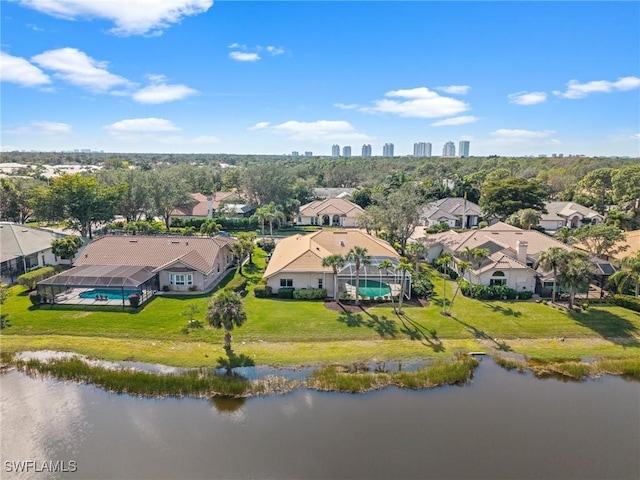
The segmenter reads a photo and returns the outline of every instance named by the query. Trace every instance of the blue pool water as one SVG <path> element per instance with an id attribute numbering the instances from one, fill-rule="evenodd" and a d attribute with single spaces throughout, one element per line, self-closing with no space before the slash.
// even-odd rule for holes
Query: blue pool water
<path id="1" fill-rule="evenodd" d="M 79 298 L 90 299 L 95 299 L 96 295 L 106 296 L 110 300 L 123 300 L 123 294 L 125 300 L 128 300 L 128 296 L 132 294 L 137 294 L 141 295 L 141 291 L 131 290 L 124 290 L 124 294 L 121 290 L 97 289 L 86 291 L 79 294 Z"/>

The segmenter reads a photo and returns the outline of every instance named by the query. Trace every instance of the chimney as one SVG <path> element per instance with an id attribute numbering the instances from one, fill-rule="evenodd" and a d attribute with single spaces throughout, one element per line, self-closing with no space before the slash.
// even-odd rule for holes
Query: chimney
<path id="1" fill-rule="evenodd" d="M 207 218 L 209 219 L 213 218 L 213 195 L 208 195 L 207 198 Z"/>
<path id="2" fill-rule="evenodd" d="M 525 265 L 527 264 L 527 254 L 528 242 L 523 240 L 517 240 L 516 243 L 517 256 L 517 260 Z"/>

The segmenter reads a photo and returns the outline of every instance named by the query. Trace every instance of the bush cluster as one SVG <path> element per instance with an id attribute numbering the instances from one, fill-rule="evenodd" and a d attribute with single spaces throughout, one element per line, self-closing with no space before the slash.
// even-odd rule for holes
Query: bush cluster
<path id="1" fill-rule="evenodd" d="M 257 285 L 254 289 L 254 296 L 258 298 L 270 298 L 272 295 L 272 289 L 270 286 L 266 285 Z"/>
<path id="2" fill-rule="evenodd" d="M 293 299 L 293 295 L 295 288 L 293 287 L 280 287 L 278 291 L 278 297 L 284 299 Z"/>
<path id="3" fill-rule="evenodd" d="M 243 231 L 259 229 L 259 224 L 257 221 L 246 218 L 231 219 L 222 217 L 217 217 L 212 219 L 221 226 L 222 230 Z M 172 219 L 171 226 L 174 227 L 193 227 L 196 231 L 200 231 L 201 225 L 208 219 L 190 219 L 186 220 L 178 219 Z"/>
<path id="4" fill-rule="evenodd" d="M 460 286 L 462 294 L 468 297 L 482 300 L 501 299 L 514 299 L 527 300 L 532 298 L 533 293 L 529 291 L 518 291 L 504 285 L 489 286 L 476 284 L 472 285 L 466 281 L 462 281 Z"/>
<path id="5" fill-rule="evenodd" d="M 327 290 L 323 288 L 318 288 L 316 289 L 300 289 L 293 291 L 293 298 L 301 300 L 324 300 L 327 296 Z"/>
<path id="6" fill-rule="evenodd" d="M 226 290 L 230 290 L 239 293 L 245 291 L 247 286 L 247 279 L 243 277 L 236 276 L 224 287 Z"/>
<path id="7" fill-rule="evenodd" d="M 628 295 L 617 294 L 613 296 L 613 302 L 617 305 L 624 307 L 637 312 L 640 312 L 640 298 L 634 296 Z"/>
<path id="8" fill-rule="evenodd" d="M 424 270 L 422 270 L 417 277 L 414 278 L 411 287 L 413 295 L 417 296 L 419 298 L 425 298 L 433 292 L 433 285 L 430 279 L 428 272 Z"/>
<path id="9" fill-rule="evenodd" d="M 264 238 L 257 241 L 257 245 L 267 254 L 272 252 L 275 248 L 275 241 L 272 239 L 268 238 Z"/>
<path id="10" fill-rule="evenodd" d="M 17 283 L 22 286 L 30 290 L 32 290 L 36 288 L 37 283 L 45 279 L 54 276 L 62 269 L 58 269 L 52 266 L 46 266 L 21 275 L 17 279 Z"/>

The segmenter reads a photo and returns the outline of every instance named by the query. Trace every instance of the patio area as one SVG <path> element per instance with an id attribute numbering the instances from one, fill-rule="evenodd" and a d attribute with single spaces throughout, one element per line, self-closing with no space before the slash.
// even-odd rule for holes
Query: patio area
<path id="1" fill-rule="evenodd" d="M 80 288 L 71 288 L 54 296 L 54 303 L 61 305 L 76 305 L 99 306 L 130 306 L 130 304 L 125 290 L 124 300 L 121 295 L 120 298 L 110 298 L 102 294 L 95 294 L 96 289 Z M 153 292 L 137 292 L 140 296 L 140 305 L 153 296 Z M 115 294 L 120 290 L 114 290 Z"/>

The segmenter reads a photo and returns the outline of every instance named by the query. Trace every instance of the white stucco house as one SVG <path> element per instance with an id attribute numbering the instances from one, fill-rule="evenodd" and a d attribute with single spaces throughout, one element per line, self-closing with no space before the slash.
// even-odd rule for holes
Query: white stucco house
<path id="1" fill-rule="evenodd" d="M 545 203 L 545 207 L 548 213 L 542 213 L 539 225 L 547 231 L 552 233 L 563 227 L 575 228 L 587 225 L 593 225 L 603 223 L 604 217 L 596 211 L 573 202 L 559 201 L 553 201 Z"/>
<path id="2" fill-rule="evenodd" d="M 463 198 L 458 197 L 441 199 L 430 203 L 424 206 L 420 213 L 420 224 L 428 227 L 432 227 L 442 223 L 446 223 L 452 228 L 473 228 L 478 226 L 479 219 L 482 215 L 482 211 L 478 205 Z"/>
<path id="3" fill-rule="evenodd" d="M 297 225 L 312 225 L 342 227 L 357 227 L 357 217 L 365 211 L 360 206 L 343 198 L 328 198 L 328 199 L 311 202 L 300 207 L 297 219 Z"/>

